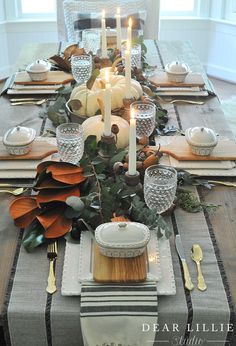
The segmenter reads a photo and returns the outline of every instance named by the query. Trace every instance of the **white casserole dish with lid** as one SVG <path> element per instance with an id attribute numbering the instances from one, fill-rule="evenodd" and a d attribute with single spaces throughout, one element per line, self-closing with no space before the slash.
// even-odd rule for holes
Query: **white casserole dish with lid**
<path id="1" fill-rule="evenodd" d="M 190 71 L 189 67 L 187 64 L 179 62 L 180 61 L 173 61 L 165 66 L 165 70 L 169 81 L 175 83 L 183 83 L 186 77 Z"/>
<path id="2" fill-rule="evenodd" d="M 47 79 L 48 73 L 49 72 L 51 68 L 51 64 L 50 63 L 43 60 L 36 60 L 36 61 L 30 64 L 26 67 L 26 71 L 27 71 L 32 81 L 42 81 Z"/>
<path id="3" fill-rule="evenodd" d="M 185 132 L 186 140 L 190 146 L 193 153 L 197 155 L 203 156 L 207 156 L 211 154 L 214 148 L 217 144 L 218 143 L 218 139 L 216 133 L 212 129 L 205 127 L 194 127 L 192 128 L 188 128 Z"/>
<path id="4" fill-rule="evenodd" d="M 95 231 L 95 239 L 99 247 L 102 254 L 109 257 L 121 257 L 125 258 L 130 257 L 135 257 L 141 255 L 144 251 L 150 239 L 150 232 L 149 228 L 145 225 L 140 223 L 134 222 L 110 222 L 98 226 Z"/>
<path id="5" fill-rule="evenodd" d="M 5 134 L 3 138 L 3 143 L 7 150 L 9 154 L 14 155 L 23 155 L 27 154 L 30 150 L 33 142 L 36 136 L 36 132 L 34 129 L 20 126 L 16 126 L 16 127 L 9 129 Z"/>

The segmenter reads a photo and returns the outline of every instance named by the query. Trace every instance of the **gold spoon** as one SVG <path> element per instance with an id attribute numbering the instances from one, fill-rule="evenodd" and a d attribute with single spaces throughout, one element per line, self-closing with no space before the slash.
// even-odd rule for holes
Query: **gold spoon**
<path id="1" fill-rule="evenodd" d="M 11 102 L 12 107 L 13 106 L 22 105 L 41 105 L 47 101 L 46 99 L 40 99 L 42 100 L 34 101 L 27 101 L 15 102 Z"/>
<path id="2" fill-rule="evenodd" d="M 20 188 L 18 188 L 14 190 L 0 190 L 0 193 L 7 193 L 11 194 L 15 196 L 17 196 L 21 194 L 27 190 L 22 187 Z"/>
<path id="3" fill-rule="evenodd" d="M 202 274 L 200 263 L 203 259 L 203 256 L 201 248 L 199 244 L 194 244 L 192 247 L 191 252 L 191 256 L 192 260 L 196 263 L 197 267 L 198 275 L 198 289 L 202 291 L 205 291 L 207 288 L 205 281 Z"/>

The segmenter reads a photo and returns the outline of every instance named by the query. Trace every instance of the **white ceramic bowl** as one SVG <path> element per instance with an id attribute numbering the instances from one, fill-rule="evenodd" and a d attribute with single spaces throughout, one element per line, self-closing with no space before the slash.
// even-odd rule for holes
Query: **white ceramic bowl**
<path id="1" fill-rule="evenodd" d="M 190 146 L 193 154 L 201 156 L 209 156 L 212 152 L 218 142 L 218 138 L 213 130 L 205 127 L 195 127 L 193 128 L 188 128 L 185 132 L 186 140 Z"/>
<path id="2" fill-rule="evenodd" d="M 26 71 L 27 71 L 32 81 L 41 81 L 46 80 L 51 67 L 51 64 L 43 60 L 38 60 L 26 67 Z"/>
<path id="3" fill-rule="evenodd" d="M 177 61 L 175 61 L 165 66 L 165 70 L 169 81 L 175 83 L 183 83 L 186 77 L 190 71 L 189 67 L 185 63 L 181 63 Z"/>
<path id="4" fill-rule="evenodd" d="M 101 252 L 104 256 L 111 257 L 132 258 L 141 255 L 144 251 L 150 239 L 150 231 L 147 226 L 140 223 L 132 222 L 109 222 L 111 223 L 100 224 L 95 231 L 95 238 Z"/>
<path id="5" fill-rule="evenodd" d="M 35 129 L 18 126 L 8 130 L 5 134 L 3 139 L 3 143 L 7 151 L 10 155 L 14 155 L 18 156 L 20 155 L 24 155 L 30 152 L 32 145 L 36 135 L 36 131 L 34 130 Z"/>

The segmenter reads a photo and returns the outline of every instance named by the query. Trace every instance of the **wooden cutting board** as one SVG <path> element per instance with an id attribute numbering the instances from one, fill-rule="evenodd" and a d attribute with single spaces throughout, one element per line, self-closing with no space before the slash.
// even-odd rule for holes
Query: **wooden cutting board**
<path id="1" fill-rule="evenodd" d="M 166 72 L 160 71 L 156 71 L 154 75 L 150 77 L 149 76 L 149 81 L 153 84 L 160 87 L 192 87 L 196 86 L 203 87 L 205 83 L 203 78 L 201 74 L 199 73 L 189 73 L 186 78 L 184 82 L 185 83 L 174 83 L 169 81 Z"/>
<path id="2" fill-rule="evenodd" d="M 1 141 L 0 143 L 0 160 L 39 160 L 44 158 L 58 151 L 56 146 L 51 144 L 46 141 L 35 141 L 32 146 L 31 150 L 28 154 L 24 155 L 17 156 L 15 155 L 11 155 L 6 151 L 5 147 Z"/>
<path id="3" fill-rule="evenodd" d="M 184 136 L 174 136 L 168 138 L 172 142 L 167 145 L 161 147 L 160 151 L 169 155 L 180 161 L 197 161 L 195 160 L 202 161 L 217 160 L 232 161 L 236 160 L 236 142 L 232 140 L 219 140 L 218 144 L 214 149 L 211 155 L 207 156 L 203 156 L 195 155 L 191 152 L 191 149 Z"/>
<path id="4" fill-rule="evenodd" d="M 105 256 L 100 253 L 100 250 L 97 244 L 94 244 L 93 270 L 93 277 L 96 282 L 104 283 L 111 282 L 121 283 L 136 282 L 141 282 L 146 280 L 147 276 L 147 254 L 146 250 L 142 255 L 132 258 L 114 258 Z"/>
<path id="5" fill-rule="evenodd" d="M 73 81 L 73 76 L 69 73 L 67 73 L 63 71 L 49 71 L 47 80 L 41 81 L 32 81 L 30 78 L 28 73 L 24 71 L 17 73 L 15 79 L 14 83 L 16 84 L 23 85 L 50 85 L 65 84 L 70 82 Z"/>

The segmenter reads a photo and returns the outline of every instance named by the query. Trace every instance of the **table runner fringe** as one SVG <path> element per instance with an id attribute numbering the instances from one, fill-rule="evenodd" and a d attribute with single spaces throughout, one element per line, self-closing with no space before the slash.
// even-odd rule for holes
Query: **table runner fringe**
<path id="1" fill-rule="evenodd" d="M 4 335 L 6 346 L 11 346 L 11 341 L 9 329 L 8 324 L 8 307 L 10 300 L 12 290 L 14 281 L 14 278 L 18 261 L 22 240 L 23 239 L 24 229 L 20 229 L 19 234 L 17 241 L 14 259 L 12 265 L 9 279 L 5 295 L 5 298 L 3 306 L 3 317 Z"/>

